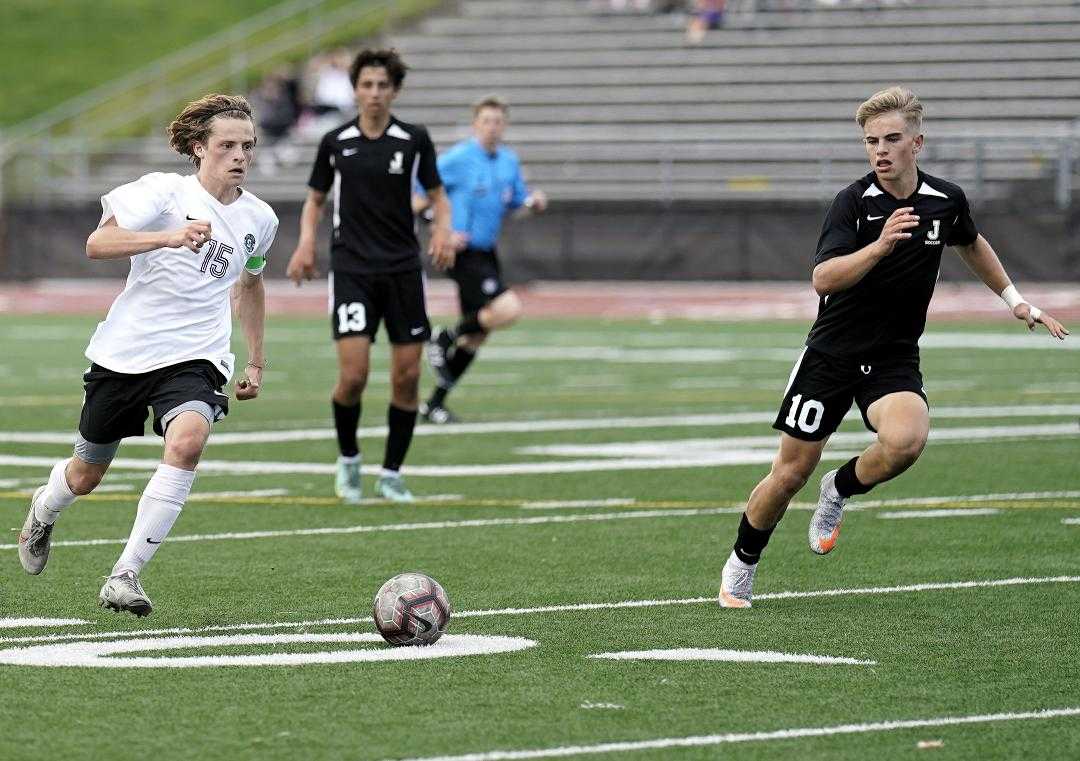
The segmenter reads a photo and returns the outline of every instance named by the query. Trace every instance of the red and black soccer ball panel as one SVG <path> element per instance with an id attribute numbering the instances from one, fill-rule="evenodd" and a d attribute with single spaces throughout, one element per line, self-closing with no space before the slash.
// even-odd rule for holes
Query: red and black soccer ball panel
<path id="1" fill-rule="evenodd" d="M 446 592 L 438 582 L 424 574 L 413 572 L 395 576 L 384 584 L 375 597 L 373 615 L 376 627 L 385 640 L 393 645 L 425 645 L 435 643 L 447 629 L 452 609 Z"/>

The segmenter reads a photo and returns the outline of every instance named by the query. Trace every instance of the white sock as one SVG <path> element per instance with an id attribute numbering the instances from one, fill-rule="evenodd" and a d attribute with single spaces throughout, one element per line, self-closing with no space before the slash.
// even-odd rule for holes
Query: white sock
<path id="1" fill-rule="evenodd" d="M 733 550 L 727 562 L 735 568 L 742 570 L 750 570 L 754 568 L 756 564 L 752 565 L 746 563 L 740 559 L 736 553 Z"/>
<path id="2" fill-rule="evenodd" d="M 400 471 L 396 470 L 392 470 L 385 468 L 380 468 L 380 478 L 388 478 L 392 479 L 400 477 Z"/>
<path id="3" fill-rule="evenodd" d="M 66 468 L 72 459 L 69 458 L 59 462 L 53 467 L 45 488 L 34 503 L 34 513 L 37 520 L 49 525 L 54 524 L 61 512 L 75 500 L 77 495 L 72 492 L 66 480 L 65 474 Z"/>
<path id="4" fill-rule="evenodd" d="M 361 462 L 361 458 L 359 454 L 351 456 L 338 455 L 338 462 L 342 464 L 352 464 Z"/>
<path id="5" fill-rule="evenodd" d="M 129 570 L 138 576 L 144 565 L 150 561 L 178 518 L 192 487 L 196 473 L 164 464 L 160 464 L 147 485 L 139 502 L 137 516 L 125 549 L 110 574 L 114 576 Z"/>

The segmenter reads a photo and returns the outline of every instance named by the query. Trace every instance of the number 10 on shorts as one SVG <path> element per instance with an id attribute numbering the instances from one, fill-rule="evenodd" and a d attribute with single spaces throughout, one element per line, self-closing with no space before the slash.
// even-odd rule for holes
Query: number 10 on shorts
<path id="1" fill-rule="evenodd" d="M 797 428 L 806 433 L 814 433 L 820 426 L 824 411 L 824 405 L 817 400 L 807 399 L 804 403 L 801 393 L 792 397 L 789 412 L 784 423 L 791 428 Z"/>
<path id="2" fill-rule="evenodd" d="M 363 303 L 359 302 L 351 302 L 351 303 L 339 305 L 337 310 L 338 322 L 338 333 L 343 334 L 351 332 L 359 332 L 364 330 L 366 326 L 366 314 Z"/>

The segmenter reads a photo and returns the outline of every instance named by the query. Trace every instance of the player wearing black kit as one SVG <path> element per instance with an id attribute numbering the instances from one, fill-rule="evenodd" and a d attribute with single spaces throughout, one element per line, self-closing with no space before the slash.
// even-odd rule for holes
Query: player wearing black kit
<path id="1" fill-rule="evenodd" d="M 944 247 L 953 246 L 971 270 L 1012 308 L 1013 314 L 1033 329 L 1037 321 L 1059 340 L 1069 333 L 1055 319 L 1021 299 L 989 243 L 978 232 L 961 187 L 919 171 L 915 159 L 923 144 L 921 129 L 922 105 L 911 91 L 896 87 L 877 93 L 859 107 L 856 117 L 873 171 L 840 191 L 828 212 L 814 259 L 813 284 L 820 297 L 819 310 L 804 350 L 790 376 L 774 427 L 781 431 L 779 450 L 769 474 L 754 488 L 739 527 L 735 547 L 723 570 L 719 601 L 722 607 L 750 607 L 754 575 L 760 555 L 793 496 L 803 487 L 817 465 L 827 439 L 835 431 L 854 400 L 868 429 L 877 434 L 877 440 L 858 457 L 822 477 L 819 503 L 809 525 L 809 545 L 813 552 L 826 555 L 836 544 L 846 500 L 902 473 L 918 459 L 929 434 L 929 411 L 919 366 L 918 339 L 922 334 Z"/>
<path id="2" fill-rule="evenodd" d="M 449 244 L 450 208 L 438 174 L 434 147 L 426 128 L 397 120 L 389 111 L 405 77 L 406 67 L 394 50 L 365 50 L 356 57 L 349 71 L 358 103 L 359 117 L 328 132 L 320 143 L 301 216 L 299 241 L 286 272 L 295 283 L 314 277 L 316 228 L 332 189 L 334 201 L 329 284 L 332 335 L 337 345 L 339 376 L 331 398 L 339 447 L 336 492 L 346 503 L 360 502 L 360 456 L 356 433 L 361 411 L 361 396 L 367 382 L 370 347 L 383 320 L 391 343 L 392 396 L 388 414 L 389 430 L 381 475 L 376 484 L 377 495 L 400 503 L 413 500 L 399 474 L 415 428 L 422 347 L 431 334 L 424 300 L 424 286 L 411 202 L 412 182 L 418 181 L 433 201 L 435 220 L 429 251 L 437 268 L 453 266 L 455 249 Z"/>

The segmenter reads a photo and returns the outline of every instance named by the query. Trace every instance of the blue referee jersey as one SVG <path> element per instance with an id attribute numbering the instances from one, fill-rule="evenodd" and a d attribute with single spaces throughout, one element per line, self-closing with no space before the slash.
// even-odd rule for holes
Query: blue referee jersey
<path id="1" fill-rule="evenodd" d="M 523 206 L 529 194 L 522 175 L 519 158 L 513 150 L 501 145 L 492 153 L 487 152 L 476 139 L 472 138 L 456 144 L 438 157 L 438 169 L 449 198 L 452 210 L 452 227 L 455 231 L 469 235 L 469 248 L 488 250 L 495 248 L 505 213 Z"/>

